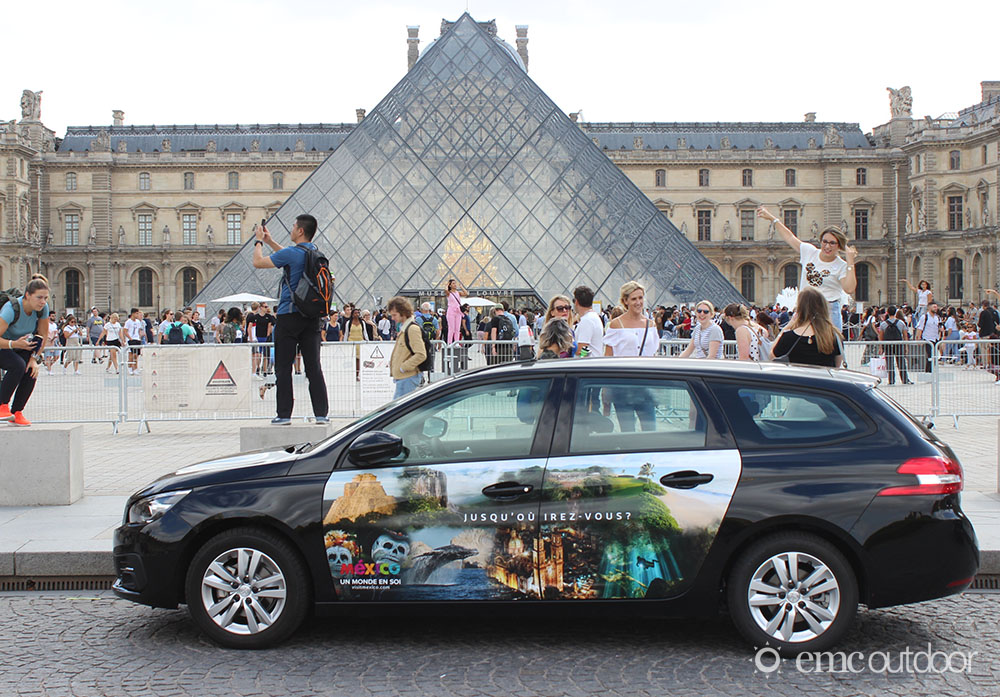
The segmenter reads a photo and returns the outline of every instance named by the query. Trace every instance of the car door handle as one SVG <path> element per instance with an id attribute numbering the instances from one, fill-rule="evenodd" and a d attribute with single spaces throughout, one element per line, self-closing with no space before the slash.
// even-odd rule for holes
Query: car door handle
<path id="1" fill-rule="evenodd" d="M 523 484 L 516 482 L 505 481 L 496 483 L 488 486 L 482 489 L 483 495 L 494 499 L 514 499 L 531 492 L 534 487 L 529 484 Z"/>
<path id="2" fill-rule="evenodd" d="M 667 474 L 660 478 L 660 483 L 667 487 L 681 489 L 691 489 L 697 486 L 711 482 L 714 478 L 714 475 L 709 473 L 701 473 L 691 470 L 685 470 Z"/>

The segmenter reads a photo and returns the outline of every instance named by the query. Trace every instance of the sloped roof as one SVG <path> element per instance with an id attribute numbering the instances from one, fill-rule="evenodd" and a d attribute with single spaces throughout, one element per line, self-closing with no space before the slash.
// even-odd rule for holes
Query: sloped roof
<path id="1" fill-rule="evenodd" d="M 170 139 L 171 152 L 206 151 L 210 140 L 215 141 L 217 151 L 250 151 L 254 140 L 258 141 L 260 151 L 294 151 L 297 141 L 301 139 L 307 151 L 330 151 L 339 146 L 357 124 L 290 124 L 242 125 L 101 126 L 69 127 L 58 148 L 59 151 L 85 152 L 91 150 L 91 144 L 103 131 L 109 135 L 112 150 L 117 150 L 119 141 L 125 140 L 128 152 L 163 152 L 163 139 Z"/>

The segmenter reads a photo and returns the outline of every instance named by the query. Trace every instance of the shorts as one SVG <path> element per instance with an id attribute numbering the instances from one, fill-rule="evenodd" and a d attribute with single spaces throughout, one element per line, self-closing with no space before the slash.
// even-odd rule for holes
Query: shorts
<path id="1" fill-rule="evenodd" d="M 119 347 L 121 346 L 120 340 L 116 339 L 114 340 L 105 340 L 105 344 L 108 346 Z"/>
<path id="2" fill-rule="evenodd" d="M 127 344 L 131 347 L 138 347 L 142 345 L 142 342 L 139 340 L 134 340 L 130 339 Z M 137 356 L 141 353 L 139 348 L 131 348 L 130 351 L 131 355 Z"/>

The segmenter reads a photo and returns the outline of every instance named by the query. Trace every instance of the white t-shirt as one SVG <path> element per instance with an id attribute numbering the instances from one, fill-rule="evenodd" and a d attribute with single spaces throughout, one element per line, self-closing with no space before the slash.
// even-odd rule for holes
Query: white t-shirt
<path id="1" fill-rule="evenodd" d="M 157 334 L 165 336 L 173 322 L 172 321 L 164 320 L 158 325 Z"/>
<path id="2" fill-rule="evenodd" d="M 105 338 L 107 342 L 118 340 L 123 326 L 119 323 L 106 322 L 104 326 L 106 333 Z"/>
<path id="3" fill-rule="evenodd" d="M 918 323 L 916 329 L 921 331 L 921 338 L 926 341 L 936 342 L 940 335 L 940 321 L 938 315 L 931 313 L 924 313 Z"/>
<path id="4" fill-rule="evenodd" d="M 390 333 L 391 323 L 388 317 L 383 317 L 378 324 L 378 331 L 380 334 L 385 335 Z"/>
<path id="5" fill-rule="evenodd" d="M 917 290 L 918 298 L 918 307 L 922 307 L 926 309 L 928 305 L 929 301 L 932 291 L 928 289 L 928 290 Z"/>
<path id="6" fill-rule="evenodd" d="M 832 262 L 822 262 L 819 257 L 820 252 L 814 245 L 804 242 L 800 246 L 800 261 L 802 269 L 799 284 L 800 289 L 808 286 L 819 290 L 828 302 L 840 301 L 843 291 L 841 282 L 847 275 L 847 262 L 838 256 Z"/>
<path id="7" fill-rule="evenodd" d="M 141 341 L 145 333 L 145 323 L 141 320 L 131 319 L 126 320 L 124 327 L 128 340 L 139 340 Z"/>
<path id="8" fill-rule="evenodd" d="M 640 327 L 634 328 L 614 328 L 610 327 L 604 337 L 604 345 L 611 347 L 614 356 L 639 356 L 641 351 L 641 356 L 655 356 L 659 347 L 659 339 L 655 323 L 649 322 L 647 328 Z"/>
<path id="9" fill-rule="evenodd" d="M 575 338 L 578 343 L 584 343 L 588 345 L 589 356 L 604 356 L 604 328 L 599 316 L 595 311 L 591 310 L 582 315 L 575 329 Z"/>

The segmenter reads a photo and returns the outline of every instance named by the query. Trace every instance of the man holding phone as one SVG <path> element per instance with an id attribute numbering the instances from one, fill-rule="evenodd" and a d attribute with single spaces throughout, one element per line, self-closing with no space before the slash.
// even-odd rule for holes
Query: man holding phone
<path id="1" fill-rule="evenodd" d="M 293 301 L 292 294 L 303 274 L 307 256 L 304 248 L 317 249 L 311 242 L 317 230 L 317 221 L 312 215 L 302 214 L 297 217 L 290 234 L 294 246 L 284 248 L 271 237 L 263 221 L 255 230 L 253 263 L 255 268 L 287 268 L 287 274 L 281 283 L 276 321 L 272 336 L 274 344 L 274 362 L 277 416 L 270 422 L 274 425 L 290 425 L 294 401 L 291 370 L 297 352 L 301 352 L 316 423 L 329 424 L 327 390 L 320 363 L 321 331 L 319 321 L 308 318 L 297 310 Z M 266 243 L 274 252 L 265 258 L 262 250 Z"/>

